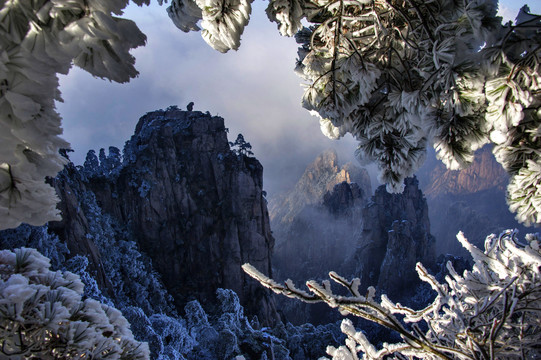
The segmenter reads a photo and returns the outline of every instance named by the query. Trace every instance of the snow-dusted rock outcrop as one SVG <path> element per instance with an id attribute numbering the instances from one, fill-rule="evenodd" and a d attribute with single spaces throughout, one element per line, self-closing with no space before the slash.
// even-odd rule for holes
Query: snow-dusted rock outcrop
<path id="1" fill-rule="evenodd" d="M 131 139 L 126 142 L 122 158 L 118 150 L 112 147 L 107 156 L 103 150 L 98 156 L 90 151 L 85 164 L 77 170 L 83 184 L 76 184 L 94 198 L 102 213 L 124 228 L 149 257 L 179 309 L 188 301 L 196 299 L 205 304 L 215 302 L 216 288 L 228 288 L 235 291 L 249 314 L 257 314 L 261 322 L 272 322 L 275 317 L 274 306 L 267 293 L 241 270 L 241 265 L 246 262 L 253 263 L 271 274 L 271 253 L 274 243 L 270 228 L 262 181 L 263 168 L 257 159 L 243 155 L 230 149 L 223 119 L 196 111 L 182 111 L 175 107 L 148 113 L 141 118 Z M 78 210 L 77 203 L 83 199 L 71 199 L 73 185 L 59 180 L 56 185 L 63 200 L 62 210 L 65 221 L 55 229 L 62 233 L 64 238 L 82 238 L 86 245 L 84 249 L 77 249 L 99 262 L 87 240 L 90 230 L 84 215 Z"/>

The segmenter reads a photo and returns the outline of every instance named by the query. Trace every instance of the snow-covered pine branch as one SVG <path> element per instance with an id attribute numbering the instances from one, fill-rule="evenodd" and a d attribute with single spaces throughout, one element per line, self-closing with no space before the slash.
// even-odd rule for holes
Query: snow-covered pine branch
<path id="1" fill-rule="evenodd" d="M 202 37 L 214 49 L 224 53 L 230 50 L 237 50 L 240 45 L 240 39 L 246 25 L 248 24 L 251 12 L 251 4 L 254 0 L 172 0 L 172 4 L 167 9 L 169 16 L 177 27 L 181 30 L 185 32 L 202 30 Z"/>
<path id="2" fill-rule="evenodd" d="M 350 282 L 334 273 L 330 274 L 331 279 L 350 290 L 351 296 L 341 296 L 333 293 L 328 282 L 320 284 L 314 281 L 306 282 L 311 294 L 297 289 L 289 280 L 284 286 L 267 277 L 248 264 L 242 268 L 263 285 L 278 293 L 309 302 L 324 302 L 340 310 L 343 315 L 354 315 L 377 323 L 395 331 L 402 337 L 403 343 L 385 344 L 378 350 L 372 345 L 361 331 L 357 331 L 350 320 L 346 319 L 342 321 L 342 330 L 347 336 L 346 344 L 338 348 L 330 347 L 326 350 L 333 360 L 361 359 L 381 359 L 392 354 L 399 358 L 450 359 L 515 359 L 538 358 L 541 354 L 539 343 L 541 336 L 541 324 L 538 319 L 541 308 L 541 254 L 538 235 L 526 235 L 526 244 L 518 243 L 516 231 L 509 230 L 497 236 L 491 235 L 486 238 L 484 252 L 469 243 L 461 232 L 456 237 L 471 254 L 474 260 L 473 269 L 460 275 L 456 272 L 450 262 L 446 265 L 450 273 L 441 284 L 420 264 L 416 265 L 419 277 L 430 285 L 437 294 L 433 302 L 423 309 L 416 310 L 394 303 L 383 294 L 379 303 L 374 300 L 374 289 L 370 287 L 367 296 L 361 296 L 358 292 L 358 278 Z"/>
<path id="3" fill-rule="evenodd" d="M 65 0 L 51 1 L 45 0 L 27 1 L 3 1 L 0 10 L 0 229 L 15 227 L 22 222 L 37 225 L 59 218 L 56 208 L 57 198 L 53 188 L 45 183 L 46 176 L 54 177 L 63 167 L 66 161 L 59 153 L 60 149 L 69 147 L 68 143 L 59 137 L 62 132 L 60 115 L 56 112 L 54 101 L 61 101 L 57 73 L 66 74 L 73 63 L 95 76 L 125 83 L 138 74 L 133 65 L 135 61 L 128 50 L 145 44 L 146 38 L 132 21 L 112 16 L 122 14 L 122 9 L 128 4 L 128 0 L 103 1 Z M 143 0 L 135 0 L 141 6 Z"/>
<path id="4" fill-rule="evenodd" d="M 27 358 L 52 359 L 91 358 L 126 359 L 149 359 L 148 345 L 134 340 L 127 321 L 118 310 L 91 299 L 82 300 L 83 285 L 78 276 L 69 272 L 51 272 L 49 260 L 34 249 L 22 248 L 11 250 L 0 250 L 0 358 L 18 359 Z"/>
<path id="5" fill-rule="evenodd" d="M 540 151 L 541 103 L 539 60 L 541 53 L 541 17 L 529 14 L 527 6 L 521 9 L 515 24 L 501 25 L 501 18 L 496 16 L 497 3 L 490 0 L 457 2 L 442 0 L 428 2 L 379 0 L 373 1 L 320 0 L 307 2 L 302 16 L 314 25 L 297 34 L 298 41 L 304 46 L 300 49 L 297 71 L 307 84 L 302 106 L 319 116 L 323 133 L 331 138 L 338 138 L 349 132 L 359 141 L 357 155 L 363 161 L 379 163 L 381 181 L 388 184 L 388 191 L 401 191 L 403 179 L 413 174 L 424 161 L 427 145 L 433 144 L 440 159 L 451 169 L 463 169 L 472 162 L 474 152 L 489 141 L 495 144 L 494 151 L 498 160 L 513 177 L 508 192 L 508 202 L 520 221 L 527 224 L 539 223 L 539 188 L 536 181 L 526 180 L 539 178 Z M 273 16 L 282 27 L 288 9 L 283 7 L 283 17 Z"/>

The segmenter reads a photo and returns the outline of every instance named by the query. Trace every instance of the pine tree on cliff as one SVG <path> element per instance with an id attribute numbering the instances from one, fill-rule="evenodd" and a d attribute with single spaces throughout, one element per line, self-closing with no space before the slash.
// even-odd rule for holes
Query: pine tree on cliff
<path id="1" fill-rule="evenodd" d="M 255 154 L 251 151 L 252 147 L 250 143 L 245 141 L 244 137 L 243 135 L 239 133 L 235 142 L 229 142 L 229 144 L 237 154 L 247 156 L 252 156 Z"/>

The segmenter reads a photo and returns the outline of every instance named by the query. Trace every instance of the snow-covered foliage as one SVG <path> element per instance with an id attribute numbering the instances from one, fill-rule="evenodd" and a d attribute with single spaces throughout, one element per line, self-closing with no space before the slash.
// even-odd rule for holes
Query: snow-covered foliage
<path id="1" fill-rule="evenodd" d="M 281 285 L 263 275 L 249 264 L 242 266 L 246 272 L 267 287 L 278 293 L 308 302 L 324 302 L 340 311 L 344 315 L 354 315 L 384 326 L 395 331 L 401 336 L 402 342 L 391 344 L 386 343 L 379 349 L 369 342 L 364 332 L 356 330 L 349 318 L 342 321 L 342 331 L 347 337 L 345 345 L 337 348 L 331 346 L 326 350 L 333 360 L 382 359 L 388 355 L 396 358 L 455 359 L 514 359 L 539 358 L 541 354 L 539 343 L 541 328 L 538 311 L 541 305 L 541 252 L 538 235 L 526 235 L 526 244 L 518 243 L 516 231 L 506 231 L 498 237 L 493 235 L 486 237 L 484 252 L 470 244 L 461 232 L 456 237 L 472 255 L 474 262 L 473 269 L 460 275 L 454 269 L 450 261 L 447 265 L 449 274 L 441 284 L 419 262 L 416 268 L 420 278 L 431 286 L 437 295 L 433 302 L 423 309 L 415 310 L 391 301 L 383 294 L 379 302 L 375 300 L 375 290 L 372 286 L 364 296 L 359 293 L 359 279 L 347 280 L 332 272 L 330 276 L 333 281 L 343 286 L 351 293 L 350 297 L 333 294 L 329 280 L 321 284 L 314 281 L 307 282 L 310 293 L 297 289 L 290 280 Z"/>
<path id="2" fill-rule="evenodd" d="M 91 299 L 82 300 L 83 285 L 77 276 L 69 272 L 51 272 L 49 260 L 34 249 L 20 248 L 13 251 L 7 250 L 0 251 L 0 337 L 2 357 L 13 358 L 38 358 L 42 359 L 75 358 L 144 359 L 149 359 L 148 346 L 134 340 L 127 321 L 118 310 Z"/>
<path id="3" fill-rule="evenodd" d="M 163 314 L 155 314 L 148 316 L 141 308 L 135 307 L 129 307 L 122 310 L 130 323 L 135 337 L 141 341 L 147 342 L 153 359 L 166 360 L 177 360 L 186 359 L 185 355 L 189 354 L 192 350 L 196 342 L 189 332 L 186 325 L 186 321 L 179 317 L 174 317 Z"/>
<path id="4" fill-rule="evenodd" d="M 123 226 L 116 221 L 108 214 L 104 213 L 98 205 L 94 194 L 90 191 L 81 191 L 74 185 L 72 189 L 81 199 L 81 209 L 87 218 L 90 231 L 86 235 L 87 239 L 91 240 L 98 248 L 100 252 L 101 265 L 110 280 L 114 293 L 113 298 L 115 305 L 122 309 L 128 306 L 134 306 L 141 307 L 145 312 L 150 314 L 163 312 L 168 313 L 172 311 L 170 295 L 166 291 L 157 274 L 153 269 L 150 259 L 142 253 L 134 240 L 134 236 Z"/>
<path id="5" fill-rule="evenodd" d="M 509 203 L 521 222 L 540 223 L 538 217 L 540 193 L 536 182 L 527 179 L 539 178 L 541 115 L 538 110 L 541 103 L 539 66 L 541 17 L 529 14 L 527 7 L 522 8 L 514 24 L 501 25 L 501 19 L 496 16 L 497 1 L 489 0 L 456 2 L 447 0 L 416 3 L 412 1 L 372 1 L 316 0 L 302 2 L 303 11 L 294 11 L 282 4 L 272 18 L 282 27 L 298 28 L 299 19 L 305 18 L 313 25 L 298 32 L 297 41 L 301 43 L 297 71 L 307 83 L 302 105 L 320 117 L 321 129 L 329 138 L 338 138 L 349 132 L 359 141 L 357 155 L 363 161 L 377 162 L 380 170 L 380 181 L 387 183 L 388 191 L 401 191 L 403 179 L 413 174 L 424 161 L 427 145 L 433 144 L 440 159 L 451 169 L 460 169 L 470 165 L 476 150 L 489 141 L 495 143 L 494 152 L 498 160 L 513 177 L 509 190 Z M 516 181 L 522 186 L 518 192 Z"/>
<path id="6" fill-rule="evenodd" d="M 340 324 L 338 322 L 315 326 L 310 323 L 306 323 L 299 326 L 295 326 L 289 323 L 285 325 L 280 324 L 272 330 L 273 335 L 285 340 L 285 344 L 290 353 L 288 354 L 294 360 L 306 360 L 317 359 L 325 354 L 326 347 L 330 344 L 341 344 L 345 340 L 345 336 L 340 330 Z"/>
<path id="7" fill-rule="evenodd" d="M 232 49 L 237 50 L 240 45 L 240 39 L 245 27 L 248 23 L 251 12 L 251 4 L 254 0 L 172 0 L 171 6 L 168 7 L 167 11 L 174 24 L 181 30 L 185 32 L 202 30 L 202 37 L 209 45 L 220 52 L 224 53 Z M 198 24 L 200 21 L 200 28 Z"/>
<path id="8" fill-rule="evenodd" d="M 290 359 L 288 350 L 284 341 L 270 334 L 269 329 L 260 329 L 254 328 L 246 316 L 237 296 L 232 290 L 218 289 L 216 293 L 220 304 L 220 308 L 215 315 L 208 315 L 197 301 L 192 301 L 185 306 L 187 327 L 191 335 L 197 342 L 189 358 L 198 359 L 232 359 L 236 356 L 243 356 L 247 359 L 254 359 L 271 358 L 273 353 L 276 359 Z"/>
<path id="9" fill-rule="evenodd" d="M 508 192 L 508 201 L 518 220 L 527 224 L 540 222 L 539 213 L 541 194 L 536 179 L 540 178 L 540 154 L 541 102 L 539 62 L 541 54 L 541 16 L 531 14 L 526 6 L 521 9 L 514 23 L 502 24 L 497 14 L 498 2 L 494 0 L 459 1 L 439 0 L 426 2 L 377 0 L 373 1 L 323 0 L 270 0 L 267 12 L 269 19 L 277 23 L 280 34 L 288 36 L 295 35 L 301 46 L 296 70 L 304 81 L 303 106 L 319 117 L 322 133 L 335 140 L 350 132 L 358 141 L 357 157 L 364 162 L 376 162 L 380 170 L 379 178 L 391 192 L 401 192 L 404 178 L 412 175 L 424 162 L 427 146 L 434 146 L 440 159 L 451 169 L 462 169 L 471 164 L 475 151 L 488 142 L 495 144 L 494 152 L 498 160 L 512 177 Z M 238 47 L 238 40 L 247 21 L 246 11 L 240 11 L 239 1 L 221 1 L 222 8 L 190 0 L 175 0 L 169 10 L 172 19 L 182 31 L 198 30 L 197 22 L 203 18 L 203 38 L 221 52 Z M 236 12 L 235 20 L 227 21 L 227 14 Z M 302 21 L 306 21 L 310 26 L 302 28 Z M 213 14 L 212 23 L 208 19 L 209 13 Z"/>
<path id="10" fill-rule="evenodd" d="M 118 174 L 122 167 L 123 157 L 120 150 L 113 146 L 109 146 L 108 155 L 105 153 L 105 149 L 101 148 L 99 151 L 99 158 L 94 150 L 88 150 L 83 166 L 79 166 L 78 169 L 81 175 L 87 179 L 98 177 L 110 177 L 118 175 Z"/>
<path id="11" fill-rule="evenodd" d="M 237 296 L 232 290 L 218 289 L 216 293 L 220 304 L 219 308 L 208 314 L 197 300 L 193 300 L 186 305 L 184 318 L 167 316 L 162 314 L 146 315 L 140 308 L 128 307 L 123 312 L 132 325 L 134 337 L 148 343 L 154 359 L 186 359 L 209 360 L 242 358 L 246 360 L 274 359 L 287 360 L 304 360 L 313 359 L 324 354 L 325 344 L 331 343 L 338 344 L 344 338 L 335 324 L 316 327 L 310 324 L 296 327 L 290 324 L 280 324 L 275 329 L 261 328 L 256 318 L 251 321 L 247 318 Z"/>
<path id="12" fill-rule="evenodd" d="M 14 229 L 8 229 L 0 232 L 0 249 L 12 249 L 25 247 L 35 249 L 50 260 L 51 266 L 54 270 L 59 269 L 65 264 L 66 258 L 69 252 L 66 244 L 61 241 L 56 234 L 50 232 L 47 225 L 41 226 L 31 226 L 26 224 L 22 224 Z"/>
<path id="13" fill-rule="evenodd" d="M 271 0 L 267 9 L 269 19 L 278 23 L 279 33 L 289 36 L 295 34 L 300 44 L 297 72 L 305 80 L 304 107 L 318 115 L 323 133 L 334 139 L 350 132 L 359 142 L 357 154 L 362 161 L 376 161 L 380 169 L 380 179 L 392 191 L 401 191 L 404 178 L 413 174 L 424 161 L 427 146 L 433 145 L 442 161 L 451 169 L 463 168 L 472 162 L 474 151 L 488 142 L 495 143 L 494 154 L 512 177 L 507 200 L 521 222 L 539 224 L 540 188 L 536 181 L 540 176 L 541 77 L 539 71 L 541 48 L 541 17 L 529 13 L 527 7 L 522 8 L 514 23 L 503 24 L 496 15 L 497 0 L 458 1 L 436 0 L 428 2 L 375 0 Z M 0 9 L 0 108 L 0 228 L 14 227 L 23 222 L 36 225 L 58 218 L 54 190 L 43 181 L 46 176 L 54 176 L 66 162 L 57 152 L 69 145 L 61 139 L 60 116 L 55 112 L 54 100 L 61 100 L 56 73 L 66 74 L 73 63 L 98 77 L 124 82 L 137 75 L 129 50 L 145 43 L 145 37 L 133 22 L 112 15 L 121 15 L 129 0 L 86 2 L 82 0 L 36 1 L 5 1 Z M 248 23 L 251 10 L 251 0 L 173 0 L 167 10 L 175 25 L 184 32 L 202 30 L 202 36 L 211 46 L 222 52 L 239 48 L 241 34 Z M 150 0 L 133 0 L 139 5 L 148 4 Z M 303 21 L 309 22 L 310 27 L 301 29 Z"/>
<path id="14" fill-rule="evenodd" d="M 314 359 L 324 354 L 326 345 L 330 343 L 337 345 L 344 340 L 337 324 L 316 327 L 310 324 L 298 326 L 280 324 L 272 329 L 261 327 L 256 318 L 249 321 L 235 293 L 230 290 L 219 289 L 216 293 L 221 306 L 208 314 L 196 300 L 188 303 L 185 308 L 185 316 L 180 317 L 174 311 L 160 312 L 159 302 L 154 303 L 156 310 L 134 305 L 142 303 L 137 298 L 126 299 L 126 295 L 121 296 L 100 290 L 94 277 L 88 268 L 89 262 L 85 256 L 77 255 L 65 260 L 69 255 L 64 245 L 44 240 L 58 237 L 47 233 L 47 227 L 32 227 L 23 225 L 15 230 L 7 230 L 0 232 L 0 246 L 8 247 L 14 244 L 38 244 L 54 258 L 62 258 L 61 262 L 55 261 L 52 269 L 62 266 L 62 271 L 66 273 L 66 269 L 78 276 L 84 285 L 84 292 L 77 295 L 81 298 L 97 300 L 104 306 L 112 306 L 121 310 L 124 317 L 129 321 L 134 338 L 139 341 L 148 343 L 151 358 L 164 360 L 205 359 L 227 359 L 242 355 L 246 360 L 266 358 L 303 360 Z M 113 291 L 126 288 L 126 284 L 141 280 L 128 271 L 115 272 Z M 115 247 L 108 247 L 100 251 L 115 252 Z M 18 241 L 13 240 L 16 231 L 20 235 Z M 110 268 L 109 258 L 106 257 L 105 267 Z M 112 255 L 111 259 L 119 259 L 119 255 Z"/>
<path id="15" fill-rule="evenodd" d="M 118 308 L 129 322 L 135 339 L 148 343 L 151 358 L 164 360 L 197 359 L 227 359 L 243 356 L 246 360 L 266 358 L 295 359 L 310 359 L 323 355 L 326 344 L 332 343 L 337 346 L 340 342 L 339 326 L 315 327 L 311 326 L 295 327 L 289 324 L 277 330 L 261 327 L 256 318 L 249 320 L 239 302 L 237 295 L 231 290 L 217 290 L 219 307 L 205 310 L 198 301 L 187 303 L 182 318 L 177 312 L 170 296 L 162 284 L 150 260 L 135 243 L 133 234 L 102 210 L 90 188 L 90 180 L 101 182 L 104 175 L 102 162 L 107 163 L 106 157 L 100 162 L 94 152 L 89 163 L 95 164 L 76 168 L 71 163 L 54 180 L 63 184 L 78 201 L 78 213 L 84 217 L 87 225 L 86 239 L 96 257 L 70 253 L 67 247 L 54 232 L 60 229 L 47 226 L 36 227 L 23 224 L 17 228 L 0 231 L 0 248 L 35 247 L 52 259 L 51 270 L 74 273 L 84 285 L 84 291 L 78 294 L 83 300 L 92 299 L 102 304 Z M 310 347 L 298 346 L 305 341 Z M 114 171 L 106 176 L 116 176 Z"/>
<path id="16" fill-rule="evenodd" d="M 61 101 L 57 73 L 66 74 L 73 64 L 96 76 L 124 83 L 138 74 L 133 65 L 136 60 L 129 54 L 129 50 L 145 43 L 146 38 L 132 21 L 113 16 L 122 14 L 122 9 L 128 4 L 127 0 L 104 1 L 62 0 L 57 1 L 42 0 L 4 1 L 0 7 L 0 202 L 0 229 L 14 227 L 23 222 L 33 225 L 41 225 L 47 221 L 59 218 L 55 205 L 57 201 L 54 189 L 45 183 L 45 176 L 54 177 L 67 161 L 58 152 L 70 145 L 58 136 L 62 133 L 60 115 L 56 112 L 54 101 Z M 140 5 L 145 1 L 133 0 Z"/>

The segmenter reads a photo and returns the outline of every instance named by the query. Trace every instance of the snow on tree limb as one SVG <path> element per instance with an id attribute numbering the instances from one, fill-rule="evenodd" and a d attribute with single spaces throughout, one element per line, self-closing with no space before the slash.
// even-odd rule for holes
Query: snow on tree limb
<path id="1" fill-rule="evenodd" d="M 180 29 L 185 32 L 202 30 L 202 38 L 214 49 L 224 53 L 232 49 L 237 50 L 240 45 L 240 38 L 250 18 L 252 0 L 173 0 L 171 5 L 167 10 L 170 17 L 175 25 Z"/>
<path id="2" fill-rule="evenodd" d="M 349 289 L 353 296 L 345 297 L 332 293 L 328 284 L 321 285 L 311 281 L 307 283 L 312 295 L 309 302 L 323 301 L 333 307 L 338 307 L 344 315 L 351 314 L 377 323 L 395 331 L 402 337 L 403 342 L 395 344 L 384 344 L 378 351 L 360 331 L 356 331 L 349 319 L 342 321 L 342 332 L 347 335 L 346 345 L 338 348 L 328 347 L 327 351 L 333 360 L 354 359 L 381 359 L 394 354 L 395 358 L 454 359 L 513 359 L 536 358 L 541 356 L 541 349 L 538 342 L 541 335 L 541 324 L 538 319 L 541 308 L 541 254 L 538 235 L 526 235 L 526 244 L 520 244 L 516 238 L 517 232 L 508 230 L 497 237 L 493 235 L 486 238 L 484 252 L 476 248 L 460 233 L 456 236 L 473 257 L 474 265 L 471 271 L 466 270 L 462 275 L 457 274 L 451 263 L 446 264 L 450 274 L 445 278 L 446 284 L 441 284 L 425 270 L 421 264 L 417 264 L 417 270 L 421 279 L 430 284 L 437 294 L 433 302 L 423 309 L 415 310 L 392 302 L 383 294 L 379 304 L 371 296 L 361 297 L 352 285 L 355 281 L 350 282 L 332 272 L 330 278 Z M 276 292 L 305 301 L 306 295 L 290 289 L 292 285 L 283 286 L 261 274 L 247 263 L 242 268 L 251 276 Z M 415 324 L 423 321 L 426 331 Z M 402 323 L 414 323 L 410 329 Z M 404 320 L 400 321 L 395 315 L 402 315 Z"/>
<path id="3" fill-rule="evenodd" d="M 59 153 L 59 149 L 68 148 L 69 144 L 61 138 L 61 119 L 55 108 L 54 100 L 61 101 L 57 73 L 66 74 L 73 63 L 95 76 L 119 82 L 126 82 L 138 74 L 134 67 L 135 60 L 128 51 L 145 43 L 146 38 L 133 22 L 113 16 L 121 14 L 128 1 L 124 0 L 86 2 L 82 0 L 70 1 L 5 1 L 0 9 L 0 212 L 0 229 L 18 226 L 22 221 L 34 225 L 41 225 L 47 221 L 60 219 L 56 205 L 58 199 L 53 188 L 45 183 L 45 177 L 54 177 L 67 162 Z"/>
<path id="4" fill-rule="evenodd" d="M 134 339 L 126 320 L 119 311 L 92 299 L 82 299 L 83 285 L 78 276 L 68 272 L 53 272 L 49 270 L 50 261 L 34 249 L 22 248 L 11 250 L 0 250 L 0 327 L 0 358 L 37 358 L 46 360 L 51 359 L 85 358 L 136 359 L 142 360 L 149 359 L 149 352 L 147 344 L 138 342 Z"/>
<path id="5" fill-rule="evenodd" d="M 290 36 L 303 18 L 311 24 L 297 33 L 297 40 L 300 44 L 297 71 L 304 81 L 305 91 L 302 101 L 304 107 L 320 118 L 321 131 L 334 140 L 350 132 L 358 141 L 357 157 L 364 162 L 376 162 L 380 168 L 379 180 L 387 184 L 388 191 L 401 192 L 404 178 L 413 174 L 424 161 L 427 146 L 433 145 L 439 158 L 452 170 L 463 169 L 473 162 L 474 152 L 488 142 L 495 144 L 494 151 L 497 159 L 512 176 L 508 192 L 508 201 L 518 220 L 527 224 L 541 224 L 538 178 L 541 161 L 541 111 L 541 81 L 539 60 L 541 56 L 541 16 L 530 14 L 527 6 L 521 9 L 514 24 L 501 25 L 501 18 L 496 16 L 497 2 L 490 0 L 459 2 L 439 0 L 429 2 L 380 0 L 372 1 L 313 0 L 297 2 L 271 1 L 267 10 L 270 19 L 277 22 L 281 33 Z"/>

